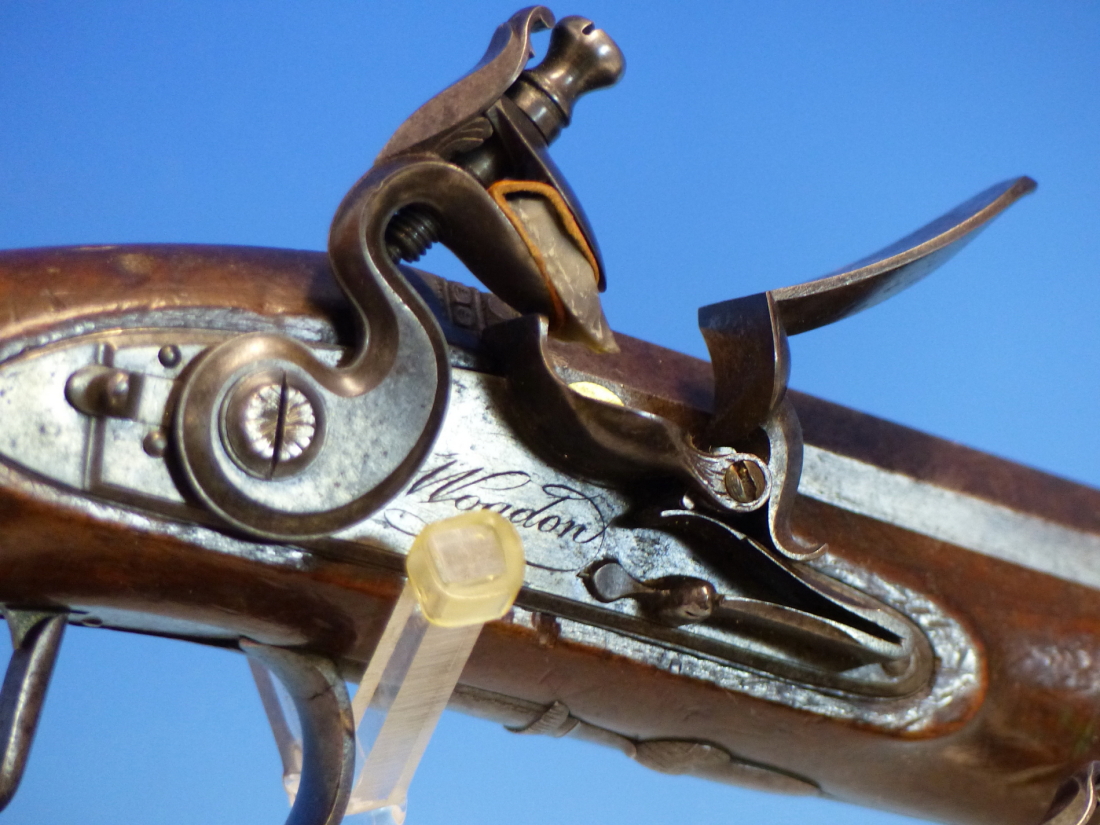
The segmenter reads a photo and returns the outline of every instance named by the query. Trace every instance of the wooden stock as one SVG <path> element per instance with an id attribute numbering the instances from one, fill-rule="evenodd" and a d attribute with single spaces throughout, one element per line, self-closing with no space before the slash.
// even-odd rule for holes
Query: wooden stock
<path id="1" fill-rule="evenodd" d="M 536 630 L 502 621 L 487 627 L 462 677 L 463 685 L 539 707 L 563 701 L 577 719 L 635 741 L 675 739 L 712 742 L 745 759 L 810 779 L 829 796 L 931 819 L 980 823 L 1037 823 L 1062 779 L 1089 760 L 1100 758 L 1100 676 L 1090 675 L 1100 655 L 1100 600 L 1093 589 L 805 497 L 794 514 L 797 533 L 829 544 L 830 553 L 928 597 L 976 638 L 981 658 L 976 699 L 913 734 L 882 731 L 755 698 L 555 638 L 552 621 Z M 268 643 L 305 646 L 336 658 L 350 674 L 363 667 L 400 584 L 395 572 L 310 556 L 298 567 L 272 565 L 195 547 L 170 521 L 105 505 L 91 514 L 80 497 L 0 466 L 0 602 L 16 606 L 96 605 L 156 613 L 222 628 L 226 645 L 241 634 Z M 341 335 L 347 333 L 343 299 L 320 253 L 224 247 L 149 246 L 20 251 L 0 254 L 0 348 L 22 340 L 42 340 L 61 325 L 86 320 L 90 328 L 109 329 L 118 317 L 157 308 L 221 308 L 279 318 L 325 320 Z M 793 395 L 809 444 L 944 490 L 956 492 L 1083 533 L 1100 536 L 1100 493 L 1071 483 L 800 394 Z M 667 405 L 668 414 L 686 422 L 703 420 L 710 407 L 711 380 L 707 363 L 620 335 L 621 355 L 596 357 L 563 348 L 576 367 L 613 378 Z M 911 700 L 859 699 L 901 719 Z"/>

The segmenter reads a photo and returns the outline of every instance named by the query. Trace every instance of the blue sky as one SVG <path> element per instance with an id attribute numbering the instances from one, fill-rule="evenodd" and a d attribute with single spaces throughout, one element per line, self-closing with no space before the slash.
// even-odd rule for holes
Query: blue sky
<path id="1" fill-rule="evenodd" d="M 813 278 L 880 248 L 998 180 L 1029 173 L 1040 186 L 932 278 L 871 312 L 793 340 L 793 387 L 1086 483 L 1100 486 L 1100 322 L 1100 4 L 1080 2 L 629 3 L 592 0 L 553 11 L 588 15 L 617 39 L 628 59 L 622 84 L 583 100 L 554 152 L 595 226 L 608 268 L 607 316 L 615 329 L 701 356 L 705 351 L 694 320 L 699 305 Z M 322 249 L 334 207 L 406 115 L 477 62 L 495 26 L 516 10 L 510 3 L 466 3 L 6 3 L 0 6 L 0 248 L 107 242 L 202 242 Z M 74 628 L 66 640 L 25 784 L 5 823 L 270 823 L 286 816 L 277 759 L 241 657 L 172 643 Z M 776 823 L 888 823 L 898 818 L 825 802 L 774 798 L 647 772 L 619 755 L 582 744 L 508 735 L 494 726 L 448 714 L 412 787 L 409 823 L 651 821 L 766 819 Z M 445 254 L 431 253 L 424 267 L 456 276 Z"/>

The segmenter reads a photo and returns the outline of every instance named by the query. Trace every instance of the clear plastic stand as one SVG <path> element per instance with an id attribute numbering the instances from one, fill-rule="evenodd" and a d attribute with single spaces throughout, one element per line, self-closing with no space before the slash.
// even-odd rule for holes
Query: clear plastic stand
<path id="1" fill-rule="evenodd" d="M 420 533 L 409 552 L 406 563 L 408 578 L 351 702 L 356 723 L 359 771 L 351 792 L 347 814 L 365 813 L 371 823 L 404 823 L 408 786 L 484 624 L 506 614 L 522 585 L 525 564 L 521 541 L 513 526 L 496 513 L 482 510 L 431 524 Z M 283 762 L 285 790 L 293 804 L 302 767 L 302 747 L 291 703 L 261 664 L 250 665 Z"/>

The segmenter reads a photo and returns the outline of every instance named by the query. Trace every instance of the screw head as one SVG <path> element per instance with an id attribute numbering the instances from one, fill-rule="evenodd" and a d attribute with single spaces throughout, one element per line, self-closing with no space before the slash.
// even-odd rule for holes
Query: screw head
<path id="1" fill-rule="evenodd" d="M 288 385 L 265 384 L 252 391 L 241 408 L 239 425 L 243 430 L 248 447 L 258 456 L 266 460 L 285 461 L 299 457 L 311 443 L 316 433 L 316 416 L 309 400 L 300 390 Z"/>
<path id="2" fill-rule="evenodd" d="M 243 379 L 228 396 L 223 418 L 224 441 L 231 456 L 242 469 L 257 477 L 271 479 L 293 475 L 305 467 L 316 454 L 322 432 L 321 405 L 319 398 L 294 377 L 284 373 L 267 373 Z"/>
<path id="3" fill-rule="evenodd" d="M 757 501 L 763 494 L 766 487 L 766 479 L 760 466 L 755 462 L 745 459 L 737 459 L 732 462 L 726 470 L 723 477 L 724 485 L 730 497 L 739 503 L 746 504 Z"/>

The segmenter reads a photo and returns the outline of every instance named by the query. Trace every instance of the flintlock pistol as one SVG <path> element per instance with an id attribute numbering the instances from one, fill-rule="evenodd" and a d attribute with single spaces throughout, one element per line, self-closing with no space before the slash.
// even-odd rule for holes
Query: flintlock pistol
<path id="1" fill-rule="evenodd" d="M 524 585 L 512 611 L 484 629 L 450 705 L 524 733 L 579 737 L 616 748 L 651 769 L 789 793 L 818 794 L 954 823 L 1037 822 L 1065 778 L 1100 756 L 1097 737 L 1071 734 L 1096 714 L 1088 691 L 1024 676 L 1055 673 L 1053 634 L 1074 636 L 1100 622 L 1100 493 L 788 390 L 789 338 L 867 309 L 930 274 L 1035 184 L 1026 176 L 996 184 L 892 245 L 820 279 L 703 307 L 698 313 L 710 364 L 612 332 L 599 301 L 607 281 L 595 233 L 549 150 L 582 94 L 614 84 L 626 65 L 614 41 L 590 21 L 529 7 L 500 26 L 476 69 L 423 105 L 399 128 L 335 212 L 327 253 L 171 245 L 10 251 L 0 255 L 0 382 L 3 521 L 0 597 L 15 647 L 0 697 L 0 806 L 17 788 L 66 624 L 138 631 L 242 650 L 282 679 L 298 710 L 304 740 L 299 791 L 288 822 L 338 824 L 347 805 L 353 762 L 347 680 L 362 675 L 403 582 L 404 554 L 424 526 L 463 511 L 492 510 L 518 529 L 527 557 Z M 488 289 L 486 293 L 408 266 L 436 241 L 448 247 Z M 1049 821 L 1085 822 L 1095 806 L 1094 767 L 1059 792 Z M 58 313 L 38 295 L 42 279 L 84 298 Z M 531 33 L 553 26 L 546 59 L 529 69 Z M 1007 609 L 1027 593 L 1040 618 Z"/>

